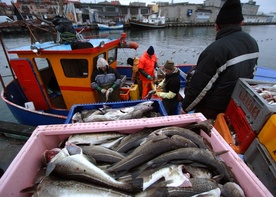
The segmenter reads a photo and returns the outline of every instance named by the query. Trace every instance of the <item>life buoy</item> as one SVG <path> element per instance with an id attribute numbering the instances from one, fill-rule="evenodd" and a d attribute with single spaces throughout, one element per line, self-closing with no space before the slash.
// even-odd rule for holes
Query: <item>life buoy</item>
<path id="1" fill-rule="evenodd" d="M 138 47 L 139 46 L 138 43 L 130 41 L 128 43 L 126 40 L 126 33 L 122 33 L 120 41 L 120 48 L 132 48 L 136 50 Z"/>
<path id="2" fill-rule="evenodd" d="M 138 43 L 131 41 L 127 42 L 121 42 L 120 44 L 120 48 L 132 48 L 136 50 L 138 47 L 139 46 Z"/>

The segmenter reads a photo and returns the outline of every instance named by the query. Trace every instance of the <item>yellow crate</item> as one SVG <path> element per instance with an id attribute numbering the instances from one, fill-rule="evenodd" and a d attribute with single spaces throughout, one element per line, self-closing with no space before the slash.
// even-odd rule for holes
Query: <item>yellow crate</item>
<path id="1" fill-rule="evenodd" d="M 131 88 L 130 89 L 130 99 L 133 100 L 139 100 L 140 99 L 139 96 L 139 89 L 138 84 L 133 84 Z"/>
<path id="2" fill-rule="evenodd" d="M 258 136 L 259 141 L 265 146 L 268 151 L 275 162 L 276 162 L 276 113 L 269 118 L 260 132 Z"/>

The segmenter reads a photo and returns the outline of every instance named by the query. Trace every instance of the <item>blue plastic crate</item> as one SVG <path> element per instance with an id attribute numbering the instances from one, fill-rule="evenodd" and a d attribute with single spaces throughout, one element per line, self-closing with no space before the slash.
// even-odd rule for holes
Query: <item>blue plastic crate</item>
<path id="1" fill-rule="evenodd" d="M 65 124 L 69 124 L 72 122 L 72 118 L 75 113 L 80 112 L 84 110 L 88 110 L 99 109 L 103 107 L 103 105 L 109 106 L 110 107 L 114 109 L 118 108 L 129 107 L 134 106 L 138 104 L 150 100 L 134 100 L 136 101 L 131 101 L 113 102 L 102 103 L 88 104 L 77 104 L 72 106 L 68 114 Z M 152 107 L 153 107 L 155 112 L 160 114 L 162 116 L 166 116 L 168 115 L 161 100 L 157 99 L 151 99 L 151 101 L 153 101 Z"/>

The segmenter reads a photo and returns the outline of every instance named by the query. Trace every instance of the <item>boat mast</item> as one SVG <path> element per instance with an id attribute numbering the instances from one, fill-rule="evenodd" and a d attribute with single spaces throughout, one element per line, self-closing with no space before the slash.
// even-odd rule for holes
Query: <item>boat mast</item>
<path id="1" fill-rule="evenodd" d="M 33 43 L 38 42 L 37 38 L 36 37 L 33 33 L 30 27 L 28 22 L 26 20 L 22 15 L 21 13 L 13 1 L 11 1 L 11 5 L 12 4 L 14 8 L 14 12 L 18 14 L 19 14 L 20 18 L 24 21 L 31 35 L 31 42 Z"/>
<path id="2" fill-rule="evenodd" d="M 63 15 L 63 0 L 59 0 L 58 2 L 59 6 L 58 14 L 61 18 Z"/>

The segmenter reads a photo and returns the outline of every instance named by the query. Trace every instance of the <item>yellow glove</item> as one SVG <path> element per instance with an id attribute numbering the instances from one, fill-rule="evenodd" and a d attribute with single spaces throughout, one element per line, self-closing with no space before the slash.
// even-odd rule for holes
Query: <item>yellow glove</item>
<path id="1" fill-rule="evenodd" d="M 167 92 L 157 92 L 156 95 L 162 98 L 167 99 L 171 99 L 175 97 L 176 95 L 176 94 L 170 91 L 169 92 L 165 93 Z"/>

